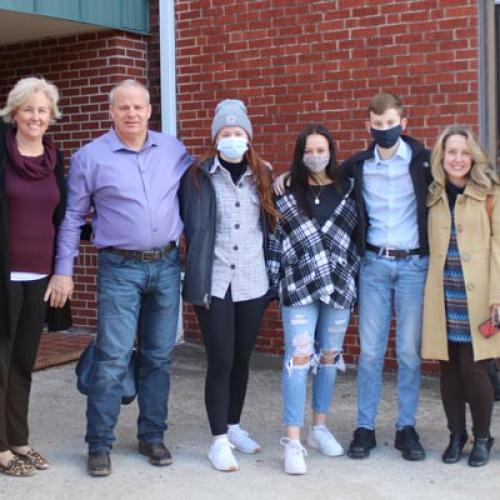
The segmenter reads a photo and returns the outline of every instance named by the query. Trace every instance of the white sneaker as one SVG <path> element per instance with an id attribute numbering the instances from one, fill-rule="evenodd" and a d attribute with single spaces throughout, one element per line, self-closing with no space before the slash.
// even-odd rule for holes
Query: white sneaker
<path id="1" fill-rule="evenodd" d="M 307 452 L 298 439 L 297 441 L 293 441 L 286 437 L 280 438 L 280 444 L 285 447 L 283 456 L 285 473 L 293 475 L 302 475 L 307 473 L 307 469 L 304 457 L 307 456 Z"/>
<path id="2" fill-rule="evenodd" d="M 344 449 L 338 442 L 330 431 L 323 425 L 321 426 L 315 426 L 311 428 L 308 437 L 307 444 L 311 447 L 319 450 L 324 456 L 340 456 L 344 454 Z"/>
<path id="3" fill-rule="evenodd" d="M 235 471 L 239 470 L 239 466 L 233 454 L 232 449 L 235 447 L 228 441 L 227 437 L 222 437 L 215 440 L 212 444 L 209 451 L 208 456 L 214 468 L 221 471 Z"/>
<path id="4" fill-rule="evenodd" d="M 241 428 L 239 424 L 235 425 L 230 425 L 228 431 L 228 439 L 231 444 L 239 451 L 245 453 L 251 454 L 259 452 L 261 450 L 261 446 L 251 438 L 249 437 L 249 433 Z"/>

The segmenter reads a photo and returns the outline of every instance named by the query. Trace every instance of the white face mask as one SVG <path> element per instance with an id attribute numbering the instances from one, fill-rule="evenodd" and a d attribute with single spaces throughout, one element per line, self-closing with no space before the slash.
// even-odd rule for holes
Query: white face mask
<path id="1" fill-rule="evenodd" d="M 230 160 L 240 160 L 248 149 L 248 140 L 244 137 L 236 137 L 233 136 L 229 137 L 224 137 L 220 139 L 217 145 L 217 150 L 226 158 Z"/>
<path id="2" fill-rule="evenodd" d="M 326 168 L 330 161 L 330 154 L 319 155 L 304 154 L 303 161 L 306 166 L 310 171 L 314 173 L 318 173 L 322 171 Z"/>

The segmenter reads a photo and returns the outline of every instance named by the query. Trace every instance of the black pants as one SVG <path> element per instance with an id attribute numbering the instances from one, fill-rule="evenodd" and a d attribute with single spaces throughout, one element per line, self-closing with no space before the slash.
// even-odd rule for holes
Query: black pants
<path id="1" fill-rule="evenodd" d="M 28 421 L 28 412 L 31 383 L 31 373 L 34 365 L 42 331 L 46 316 L 47 304 L 42 301 L 47 286 L 48 278 L 38 280 L 21 282 L 10 282 L 8 291 L 9 295 L 9 310 L 11 330 L 11 336 L 0 335 L 0 452 L 8 450 L 12 446 L 20 446 L 27 445 L 29 436 Z"/>
<path id="2" fill-rule="evenodd" d="M 466 430 L 466 402 L 468 402 L 471 412 L 474 436 L 481 438 L 490 437 L 490 425 L 493 406 L 493 388 L 487 372 L 489 360 L 474 361 L 472 343 L 448 342 L 449 362 L 440 361 L 441 373 L 440 383 L 441 389 L 441 395 L 450 432 L 460 434 Z"/>
<path id="3" fill-rule="evenodd" d="M 260 327 L 262 319 L 268 301 L 265 297 L 239 302 L 232 302 L 230 288 L 223 299 L 213 297 L 209 309 L 197 305 L 195 309 L 202 333 L 207 355 L 207 369 L 205 389 L 205 403 L 212 435 L 219 435 L 227 433 L 227 425 L 239 423 L 245 399 L 249 370 L 249 361 Z"/>

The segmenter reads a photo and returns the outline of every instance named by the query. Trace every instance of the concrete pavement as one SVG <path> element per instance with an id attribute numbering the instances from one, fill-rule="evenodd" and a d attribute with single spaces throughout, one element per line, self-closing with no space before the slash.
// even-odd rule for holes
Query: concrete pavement
<path id="1" fill-rule="evenodd" d="M 236 454 L 242 470 L 235 473 L 222 473 L 212 469 L 206 456 L 210 438 L 203 400 L 205 362 L 203 349 L 199 346 L 181 345 L 175 349 L 172 373 L 169 426 L 166 441 L 174 456 L 174 464 L 168 467 L 153 467 L 137 452 L 136 429 L 137 408 L 135 403 L 123 408 L 116 432 L 117 439 L 112 455 L 113 474 L 106 478 L 90 478 L 86 472 L 86 448 L 83 439 L 85 427 L 85 398 L 75 390 L 74 364 L 38 372 L 34 376 L 30 418 L 32 431 L 31 443 L 52 461 L 54 467 L 31 478 L 10 478 L 0 475 L 0 499 L 108 500 L 121 499 L 236 499 L 281 500 L 330 498 L 364 500 L 437 498 L 442 499 L 500 499 L 500 403 L 496 403 L 492 431 L 499 439 L 488 465 L 478 469 L 468 468 L 465 456 L 459 464 L 445 466 L 439 458 L 447 444 L 448 437 L 436 378 L 424 378 L 418 420 L 418 430 L 427 453 L 426 461 L 413 463 L 405 461 L 393 447 L 395 412 L 395 375 L 386 374 L 377 428 L 378 445 L 369 459 L 354 461 L 345 456 L 332 458 L 323 457 L 314 450 L 309 450 L 307 475 L 294 477 L 283 474 L 280 457 L 282 452 L 278 442 L 281 435 L 280 357 L 262 354 L 254 355 L 246 405 L 241 426 L 250 430 L 263 447 L 262 452 L 255 455 Z M 354 428 L 356 402 L 355 369 L 340 374 L 329 422 L 338 440 L 347 448 Z"/>

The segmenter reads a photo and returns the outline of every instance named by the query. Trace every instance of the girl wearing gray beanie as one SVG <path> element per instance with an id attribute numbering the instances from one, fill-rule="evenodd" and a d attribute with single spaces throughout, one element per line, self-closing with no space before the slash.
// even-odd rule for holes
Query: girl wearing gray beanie
<path id="1" fill-rule="evenodd" d="M 234 471 L 240 469 L 232 450 L 246 453 L 257 453 L 261 446 L 240 427 L 240 419 L 244 403 L 249 370 L 249 361 L 268 300 L 266 296 L 269 286 L 264 257 L 264 250 L 269 225 L 273 227 L 276 217 L 271 190 L 272 178 L 270 168 L 259 158 L 252 145 L 252 126 L 243 101 L 228 98 L 217 105 L 211 128 L 212 145 L 207 152 L 183 177 L 179 194 L 181 214 L 185 227 L 186 249 L 185 277 L 183 291 L 184 300 L 193 304 L 202 331 L 207 357 L 207 369 L 205 389 L 205 403 L 213 439 L 208 456 L 215 470 Z"/>

